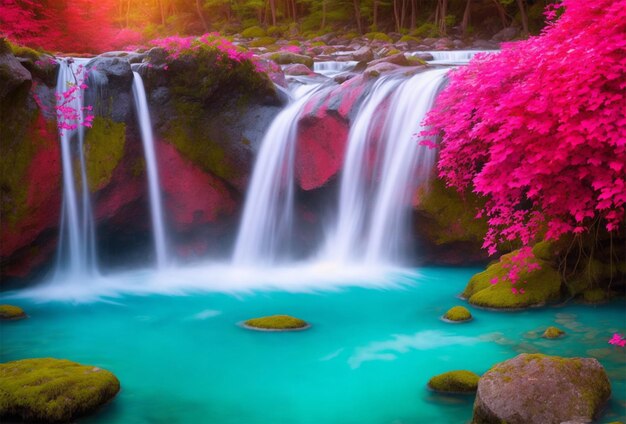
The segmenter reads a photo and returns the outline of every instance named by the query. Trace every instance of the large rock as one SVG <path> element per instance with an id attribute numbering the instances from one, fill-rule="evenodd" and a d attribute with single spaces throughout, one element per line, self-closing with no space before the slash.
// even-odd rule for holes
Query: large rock
<path id="1" fill-rule="evenodd" d="M 584 423 L 593 422 L 610 396 L 611 388 L 607 374 L 601 364 L 595 358 L 566 358 L 536 354 L 522 354 L 512 359 L 495 365 L 479 380 L 474 409 L 473 424 L 531 424 L 535 423 L 548 424 L 558 424 L 567 422 Z"/>
<path id="2" fill-rule="evenodd" d="M 23 84 L 27 83 L 29 84 L 32 78 L 31 74 L 18 60 L 12 53 L 5 53 L 0 55 L 0 101 L 4 101 L 7 96 Z"/>
<path id="3" fill-rule="evenodd" d="M 16 419 L 20 421 L 50 423 L 67 422 L 92 412 L 112 399 L 120 391 L 120 382 L 111 372 L 89 365 L 83 365 L 66 360 L 47 358 L 36 359 L 27 359 L 0 364 L 0 418 L 11 422 Z"/>
<path id="4" fill-rule="evenodd" d="M 262 58 L 274 61 L 276 63 L 281 65 L 294 64 L 302 64 L 306 66 L 311 69 L 313 68 L 313 59 L 309 56 L 299 54 L 285 51 L 280 51 L 278 52 L 265 54 L 261 56 Z"/>
<path id="5" fill-rule="evenodd" d="M 130 119 L 133 111 L 132 85 L 133 79 L 133 75 L 128 57 L 107 57 L 99 56 L 88 63 L 87 68 L 90 74 L 89 78 L 88 85 L 92 86 L 92 97 L 86 99 L 89 104 L 94 104 L 97 112 L 111 118 L 115 121 L 120 122 Z"/>
<path id="6" fill-rule="evenodd" d="M 548 303 L 558 301 L 561 296 L 561 275 L 551 264 L 533 257 L 519 274 L 519 281 L 512 283 L 508 276 L 511 262 L 518 251 L 503 255 L 497 263 L 491 265 L 484 271 L 473 276 L 468 283 L 463 293 L 464 297 L 468 299 L 469 303 L 478 306 L 496 309 L 519 309 L 534 306 L 542 306 Z M 528 268 L 532 265 L 538 265 L 537 269 Z"/>

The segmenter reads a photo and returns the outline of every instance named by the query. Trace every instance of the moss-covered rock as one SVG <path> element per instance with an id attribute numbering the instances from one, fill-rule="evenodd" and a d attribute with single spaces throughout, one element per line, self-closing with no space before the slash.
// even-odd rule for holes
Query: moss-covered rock
<path id="1" fill-rule="evenodd" d="M 455 306 L 446 312 L 443 317 L 446 320 L 457 322 L 461 322 L 468 321 L 472 319 L 472 315 L 468 309 L 462 306 Z"/>
<path id="2" fill-rule="evenodd" d="M 428 387 L 435 391 L 449 393 L 471 393 L 476 391 L 480 377 L 480 376 L 470 371 L 464 370 L 457 370 L 444 373 L 431 378 L 428 383 Z"/>
<path id="3" fill-rule="evenodd" d="M 313 67 L 313 60 L 310 56 L 298 54 L 290 52 L 284 51 L 281 51 L 261 56 L 264 58 L 271 60 L 280 65 L 295 64 L 302 64 L 312 69 Z"/>
<path id="4" fill-rule="evenodd" d="M 274 315 L 270 316 L 250 319 L 243 323 L 247 327 L 256 329 L 273 330 L 294 330 L 307 328 L 309 326 L 306 321 L 287 315 Z"/>
<path id="5" fill-rule="evenodd" d="M 606 302 L 609 298 L 609 294 L 606 289 L 595 287 L 597 288 L 593 288 L 587 289 L 582 292 L 582 299 L 587 303 L 593 304 L 597 304 Z"/>
<path id="6" fill-rule="evenodd" d="M 366 36 L 364 37 L 371 41 L 382 41 L 388 43 L 392 43 L 393 39 L 386 34 L 381 32 L 371 32 L 364 35 Z"/>
<path id="7" fill-rule="evenodd" d="M 241 32 L 241 36 L 247 38 L 253 38 L 262 37 L 266 36 L 266 33 L 264 29 L 258 26 L 255 26 L 247 28 Z"/>
<path id="8" fill-rule="evenodd" d="M 561 295 L 561 275 L 547 262 L 534 258 L 533 262 L 539 265 L 539 269 L 521 272 L 518 281 L 513 285 L 508 279 L 508 270 L 507 266 L 511 261 L 512 256 L 517 255 L 517 250 L 509 254 L 502 256 L 498 262 L 490 266 L 484 271 L 473 276 L 468 283 L 462 295 L 467 298 L 470 304 L 483 307 L 499 309 L 517 309 L 532 306 L 538 306 L 559 300 Z M 523 293 L 514 293 L 512 288 L 523 289 Z"/>
<path id="9" fill-rule="evenodd" d="M 22 308 L 12 305 L 0 305 L 0 320 L 16 320 L 26 318 L 26 314 Z"/>
<path id="10" fill-rule="evenodd" d="M 91 412 L 112 399 L 120 391 L 120 384 L 117 378 L 110 372 L 93 366 L 83 365 L 69 361 L 50 358 L 38 358 L 15 361 L 0 364 L 0 418 L 9 420 L 14 419 L 47 423 L 66 422 Z"/>
<path id="11" fill-rule="evenodd" d="M 522 354 L 512 359 L 495 365 L 480 378 L 474 405 L 473 424 L 499 424 L 505 422 L 509 424 L 540 423 L 588 422 L 594 421 L 611 394 L 611 386 L 606 372 L 600 363 L 594 358 L 567 358 L 537 354 Z"/>
<path id="12" fill-rule="evenodd" d="M 553 339 L 562 337 L 565 333 L 564 331 L 556 327 L 552 326 L 549 326 L 544 332 L 542 337 L 549 339 Z"/>
<path id="13" fill-rule="evenodd" d="M 87 132 L 85 138 L 85 154 L 87 173 L 87 179 L 90 191 L 94 192 L 101 189 L 107 185 L 111 180 L 113 172 L 120 162 L 124 153 L 126 134 L 126 128 L 124 123 L 115 122 L 110 119 L 102 117 L 96 117 L 91 128 Z"/>

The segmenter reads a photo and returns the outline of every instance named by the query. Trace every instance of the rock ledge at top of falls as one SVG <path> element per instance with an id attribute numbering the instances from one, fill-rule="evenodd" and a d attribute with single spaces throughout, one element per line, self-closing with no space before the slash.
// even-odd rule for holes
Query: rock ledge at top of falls
<path id="1" fill-rule="evenodd" d="M 505 422 L 509 424 L 528 424 L 532 423 L 559 424 L 566 422 L 586 423 L 591 422 L 598 416 L 611 394 L 611 386 L 606 372 L 600 363 L 594 358 L 567 358 L 537 354 L 521 354 L 514 358 L 495 365 L 480 378 L 474 406 L 473 424 L 493 424 Z"/>

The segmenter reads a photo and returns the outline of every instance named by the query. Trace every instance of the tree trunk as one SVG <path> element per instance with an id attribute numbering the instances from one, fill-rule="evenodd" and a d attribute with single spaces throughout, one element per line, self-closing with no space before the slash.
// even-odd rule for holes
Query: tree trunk
<path id="1" fill-rule="evenodd" d="M 523 33 L 524 35 L 528 35 L 529 33 L 528 17 L 526 9 L 526 5 L 524 0 L 517 0 L 517 4 L 520 11 Z"/>
<path id="2" fill-rule="evenodd" d="M 493 0 L 494 3 L 497 9 L 502 25 L 503 28 L 506 28 L 508 25 L 508 21 L 506 17 L 506 12 L 503 7 L 499 0 Z"/>
<path id="3" fill-rule="evenodd" d="M 400 22 L 400 15 L 399 8 L 398 4 L 399 0 L 393 0 L 393 11 L 395 27 L 396 32 L 400 31 L 399 30 Z"/>
<path id="4" fill-rule="evenodd" d="M 276 5 L 275 0 L 270 0 L 270 6 L 272 22 L 272 26 L 276 26 Z"/>
<path id="5" fill-rule="evenodd" d="M 126 14 L 126 28 L 130 27 L 129 26 L 130 15 L 131 3 L 132 0 L 128 0 Z"/>
<path id="6" fill-rule="evenodd" d="M 465 9 L 461 25 L 463 37 L 467 35 L 467 30 L 470 22 L 471 6 L 471 0 L 467 0 Z"/>
<path id="7" fill-rule="evenodd" d="M 363 34 L 362 27 L 361 18 L 359 0 L 353 0 L 353 4 L 354 8 L 355 18 L 357 29 L 359 34 Z"/>
<path id="8" fill-rule="evenodd" d="M 208 32 L 209 30 L 208 25 L 202 13 L 202 9 L 201 7 L 200 0 L 196 0 L 195 5 L 196 3 L 196 10 L 199 17 L 201 21 L 205 32 Z"/>
<path id="9" fill-rule="evenodd" d="M 326 0 L 322 0 L 322 20 L 320 28 L 320 30 L 323 30 L 325 28 L 326 22 L 326 4 L 327 4 Z"/>
<path id="10" fill-rule="evenodd" d="M 296 0 L 292 0 L 293 19 L 293 22 L 296 23 L 297 21 L 297 7 Z"/>
<path id="11" fill-rule="evenodd" d="M 411 30 L 415 30 L 416 26 L 416 20 L 417 4 L 416 6 L 417 0 L 410 0 L 411 2 L 411 15 L 410 28 Z"/>
<path id="12" fill-rule="evenodd" d="M 373 0 L 373 20 L 372 25 L 375 31 L 378 27 L 377 22 L 378 24 L 378 0 Z"/>
<path id="13" fill-rule="evenodd" d="M 166 0 L 158 0 L 160 12 L 161 20 L 161 25 L 165 25 L 165 8 L 164 1 Z"/>
<path id="14" fill-rule="evenodd" d="M 404 28 L 406 15 L 406 0 L 402 0 L 401 10 L 400 23 L 400 29 Z M 398 33 L 400 31 L 399 29 Z"/>

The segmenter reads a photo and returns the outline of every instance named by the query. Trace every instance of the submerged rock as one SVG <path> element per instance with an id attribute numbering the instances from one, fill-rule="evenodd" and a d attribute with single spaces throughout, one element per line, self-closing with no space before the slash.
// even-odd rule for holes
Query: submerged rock
<path id="1" fill-rule="evenodd" d="M 304 329 L 309 327 L 309 325 L 306 321 L 287 315 L 275 315 L 271 316 L 250 319 L 244 322 L 244 326 L 248 328 L 265 330 L 286 331 Z"/>
<path id="2" fill-rule="evenodd" d="M 480 376 L 470 371 L 464 370 L 457 370 L 444 373 L 431 378 L 428 383 L 428 387 L 438 392 L 451 393 L 471 393 L 476 392 Z"/>
<path id="3" fill-rule="evenodd" d="M 0 418 L 8 420 L 18 419 L 24 421 L 49 423 L 66 422 L 92 412 L 112 399 L 120 390 L 119 380 L 110 372 L 90 365 L 83 365 L 70 361 L 51 358 L 37 358 L 9 362 L 0 364 Z"/>
<path id="4" fill-rule="evenodd" d="M 522 354 L 510 360 L 497 364 L 480 378 L 474 408 L 473 424 L 489 424 L 493 423 L 522 424 L 528 423 L 557 424 L 565 422 L 591 422 L 598 414 L 612 392 L 607 374 L 601 364 L 595 358 L 566 358 L 536 354 Z"/>
<path id="5" fill-rule="evenodd" d="M 22 319 L 27 317 L 26 313 L 24 312 L 22 308 L 12 305 L 0 305 L 0 320 L 17 320 Z"/>
<path id="6" fill-rule="evenodd" d="M 446 312 L 443 317 L 446 320 L 456 322 L 463 322 L 468 321 L 472 319 L 472 315 L 468 309 L 462 306 L 455 306 Z"/>

